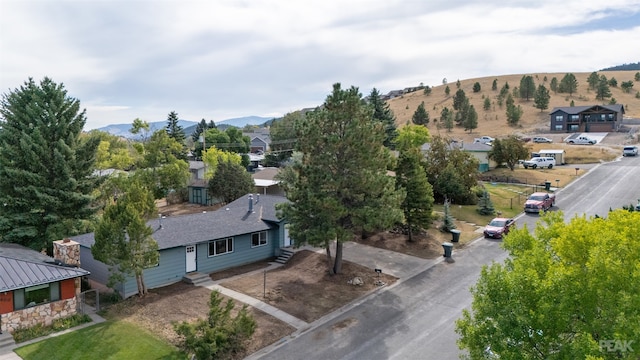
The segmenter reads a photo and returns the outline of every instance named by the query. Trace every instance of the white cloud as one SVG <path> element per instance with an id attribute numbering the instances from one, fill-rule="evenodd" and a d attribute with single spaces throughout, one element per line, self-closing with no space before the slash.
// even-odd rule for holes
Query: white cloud
<path id="1" fill-rule="evenodd" d="M 150 121 L 164 120 L 170 111 L 177 111 L 181 118 L 197 121 L 203 118 L 216 121 L 239 116 L 278 114 L 321 104 L 335 81 L 345 86 L 356 85 L 366 95 L 374 86 L 383 92 L 421 83 L 439 85 L 444 77 L 450 80 L 506 74 L 541 72 L 583 72 L 640 60 L 640 49 L 632 44 L 640 43 L 640 1 L 612 0 L 605 3 L 593 0 L 487 1 L 439 1 L 359 0 L 347 2 L 335 0 L 305 2 L 280 0 L 247 1 L 233 0 L 205 1 L 71 1 L 1 0 L 0 5 L 0 89 L 16 88 L 30 76 L 38 79 L 47 76 L 64 83 L 71 96 L 77 97 L 87 109 L 88 129 L 112 123 L 129 123 L 137 117 Z"/>

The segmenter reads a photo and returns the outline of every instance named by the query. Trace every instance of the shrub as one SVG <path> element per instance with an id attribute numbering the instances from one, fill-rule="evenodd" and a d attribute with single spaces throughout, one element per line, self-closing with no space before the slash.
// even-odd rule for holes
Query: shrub
<path id="1" fill-rule="evenodd" d="M 76 314 L 65 318 L 54 320 L 51 325 L 47 326 L 40 324 L 28 328 L 18 329 L 13 333 L 13 337 L 16 343 L 19 343 L 68 329 L 92 321 L 88 315 L 84 314 Z"/>

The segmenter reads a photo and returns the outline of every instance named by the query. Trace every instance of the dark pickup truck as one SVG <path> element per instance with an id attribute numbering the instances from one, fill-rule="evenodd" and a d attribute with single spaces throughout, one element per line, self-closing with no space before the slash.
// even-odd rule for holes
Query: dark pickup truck
<path id="1" fill-rule="evenodd" d="M 524 208 L 524 212 L 531 212 L 538 213 L 543 212 L 548 210 L 555 205 L 555 194 L 542 192 L 536 192 L 531 194 L 525 203 Z"/>

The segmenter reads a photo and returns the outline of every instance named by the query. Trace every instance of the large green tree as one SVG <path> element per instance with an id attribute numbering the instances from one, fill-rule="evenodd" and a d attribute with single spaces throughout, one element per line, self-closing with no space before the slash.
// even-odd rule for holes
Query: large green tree
<path id="1" fill-rule="evenodd" d="M 465 131 L 469 130 L 469 133 L 473 133 L 471 132 L 478 127 L 478 115 L 475 109 L 474 105 L 469 105 L 468 109 L 466 112 L 466 116 L 462 124 L 465 130 Z"/>
<path id="2" fill-rule="evenodd" d="M 523 111 L 520 105 L 515 105 L 515 101 L 511 95 L 508 95 L 506 102 L 506 110 L 507 122 L 512 126 L 517 126 L 523 114 Z"/>
<path id="3" fill-rule="evenodd" d="M 590 89 L 595 90 L 598 84 L 600 77 L 598 73 L 594 71 L 589 76 L 587 80 L 588 85 Z"/>
<path id="4" fill-rule="evenodd" d="M 596 89 L 596 99 L 602 100 L 603 101 L 607 98 L 611 97 L 612 95 L 609 86 L 609 84 L 605 75 L 601 75 L 598 83 Z"/>
<path id="5" fill-rule="evenodd" d="M 453 109 L 457 111 L 461 109 L 466 99 L 467 100 L 468 100 L 465 93 L 463 89 L 458 89 L 455 94 L 453 100 Z"/>
<path id="6" fill-rule="evenodd" d="M 558 92 L 563 93 L 568 93 L 570 96 L 577 91 L 578 86 L 578 82 L 574 74 L 570 73 L 567 73 L 561 80 L 559 84 L 558 91 Z"/>
<path id="7" fill-rule="evenodd" d="M 94 258 L 110 266 L 109 286 L 113 287 L 117 284 L 125 280 L 126 276 L 135 276 L 139 296 L 146 296 L 147 290 L 144 280 L 144 269 L 156 265 L 159 260 L 158 245 L 152 237 L 153 231 L 145 222 L 155 215 L 156 209 L 153 194 L 141 177 L 137 176 L 122 175 L 111 180 L 119 195 L 113 203 L 107 206 L 94 234 L 95 242 L 91 247 L 91 251 Z"/>
<path id="8" fill-rule="evenodd" d="M 304 118 L 304 114 L 300 111 L 288 113 L 281 118 L 273 121 L 270 128 L 270 137 L 271 141 L 269 145 L 270 151 L 264 156 L 268 166 L 277 166 L 289 159 L 292 155 L 296 142 L 296 134 L 294 126 L 296 121 Z"/>
<path id="9" fill-rule="evenodd" d="M 494 161 L 499 165 L 506 164 L 512 172 L 515 168 L 518 163 L 518 161 L 527 158 L 528 154 L 528 150 L 524 146 L 523 142 L 515 136 L 513 135 L 501 140 L 497 138 L 493 143 L 492 149 L 489 152 L 488 157 Z"/>
<path id="10" fill-rule="evenodd" d="M 179 143 L 184 144 L 186 137 L 183 127 L 179 124 L 179 120 L 178 115 L 175 111 L 171 111 L 167 117 L 167 123 L 166 130 L 168 135 Z"/>
<path id="11" fill-rule="evenodd" d="M 520 98 L 529 101 L 530 98 L 533 97 L 536 90 L 535 83 L 533 77 L 529 75 L 524 75 L 521 80 L 520 82 L 519 91 Z"/>
<path id="12" fill-rule="evenodd" d="M 386 173 L 392 166 L 393 158 L 389 150 L 383 146 L 385 135 L 383 125 L 372 120 L 372 109 L 364 104 L 357 88 L 342 89 L 340 83 L 333 85 L 333 90 L 322 106 L 307 114 L 306 119 L 296 123 L 298 141 L 296 149 L 304 155 L 302 161 L 292 163 L 296 176 L 288 177 L 289 181 L 281 182 L 290 201 L 279 206 L 280 214 L 290 225 L 290 235 L 300 244 L 309 244 L 326 248 L 329 273 L 340 273 L 342 266 L 343 243 L 362 233 L 388 228 L 402 221 L 402 212 L 400 206 L 405 194 L 395 190 L 394 179 Z M 332 258 L 330 245 L 334 240 L 336 244 L 335 260 Z"/>
<path id="13" fill-rule="evenodd" d="M 138 171 L 144 174 L 156 198 L 161 198 L 166 196 L 169 191 L 185 188 L 190 177 L 189 166 L 187 161 L 181 159 L 183 145 L 171 138 L 165 130 L 157 130 L 146 143 L 142 144 L 143 159 L 139 166 Z"/>
<path id="14" fill-rule="evenodd" d="M 534 105 L 536 108 L 541 110 L 541 112 L 549 107 L 550 96 L 549 92 L 544 85 L 540 84 L 537 89 L 534 96 Z"/>
<path id="15" fill-rule="evenodd" d="M 640 271 L 638 267 L 640 256 L 640 213 L 616 209 L 603 218 L 576 217 L 566 223 L 561 212 L 551 212 L 544 215 L 532 235 L 526 227 L 511 230 L 504 240 L 503 246 L 509 253 L 507 260 L 484 267 L 477 283 L 472 289 L 473 299 L 471 311 L 464 310 L 462 317 L 456 324 L 460 347 L 466 349 L 472 359 L 485 359 L 490 352 L 498 359 L 637 359 L 640 355 L 640 346 L 636 343 L 640 336 Z"/>
<path id="16" fill-rule="evenodd" d="M 423 166 L 424 157 L 420 150 L 422 145 L 428 141 L 430 137 L 428 130 L 424 127 L 416 125 L 407 125 L 401 129 L 398 138 L 398 145 L 399 155 L 398 164 L 396 168 L 396 188 L 407 193 L 402 205 L 409 241 L 413 241 L 413 233 L 420 229 L 425 229 L 429 227 L 432 221 L 432 213 L 434 201 L 433 194 L 433 189 L 427 179 L 425 170 Z"/>
<path id="17" fill-rule="evenodd" d="M 376 88 L 373 88 L 368 98 L 368 102 L 373 109 L 373 120 L 379 122 L 383 125 L 385 132 L 385 138 L 383 144 L 387 147 L 392 149 L 394 141 L 397 136 L 397 127 L 395 123 L 396 118 L 389 106 L 382 98 L 380 94 Z M 425 91 L 430 88 L 426 86 Z"/>
<path id="18" fill-rule="evenodd" d="M 440 121 L 442 125 L 446 128 L 448 132 L 451 132 L 454 126 L 454 114 L 448 107 L 444 107 L 441 112 Z"/>
<path id="19" fill-rule="evenodd" d="M 243 196 L 248 193 L 252 193 L 255 188 L 255 183 L 250 173 L 241 165 L 232 161 L 223 161 L 218 163 L 215 173 L 208 183 L 208 189 L 210 194 L 226 203 L 229 203 Z"/>
<path id="20" fill-rule="evenodd" d="M 419 105 L 414 113 L 412 117 L 412 122 L 413 124 L 426 126 L 429 122 L 430 121 L 428 112 L 426 111 L 424 101 L 419 104 Z"/>
<path id="21" fill-rule="evenodd" d="M 90 219 L 95 212 L 92 193 L 99 183 L 93 173 L 99 138 L 81 135 L 86 121 L 85 110 L 80 110 L 80 101 L 68 96 L 64 85 L 45 77 L 39 84 L 30 78 L 19 88 L 2 95 L 0 109 L 0 241 L 18 243 L 38 250 L 50 248 L 52 241 L 77 232 L 84 220 Z"/>

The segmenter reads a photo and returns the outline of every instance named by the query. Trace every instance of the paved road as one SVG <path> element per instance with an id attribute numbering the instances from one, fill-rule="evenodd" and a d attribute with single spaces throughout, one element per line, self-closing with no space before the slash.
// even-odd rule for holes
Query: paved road
<path id="1" fill-rule="evenodd" d="M 267 354 L 261 352 L 250 357 L 264 359 L 355 359 L 458 359 L 459 351 L 456 344 L 457 336 L 454 331 L 454 322 L 459 316 L 463 308 L 469 307 L 472 299 L 468 288 L 476 282 L 482 265 L 506 259 L 506 254 L 499 246 L 499 242 L 481 239 L 475 242 L 463 251 L 454 252 L 455 263 L 440 262 L 425 271 L 370 297 L 359 305 L 277 347 Z"/>

